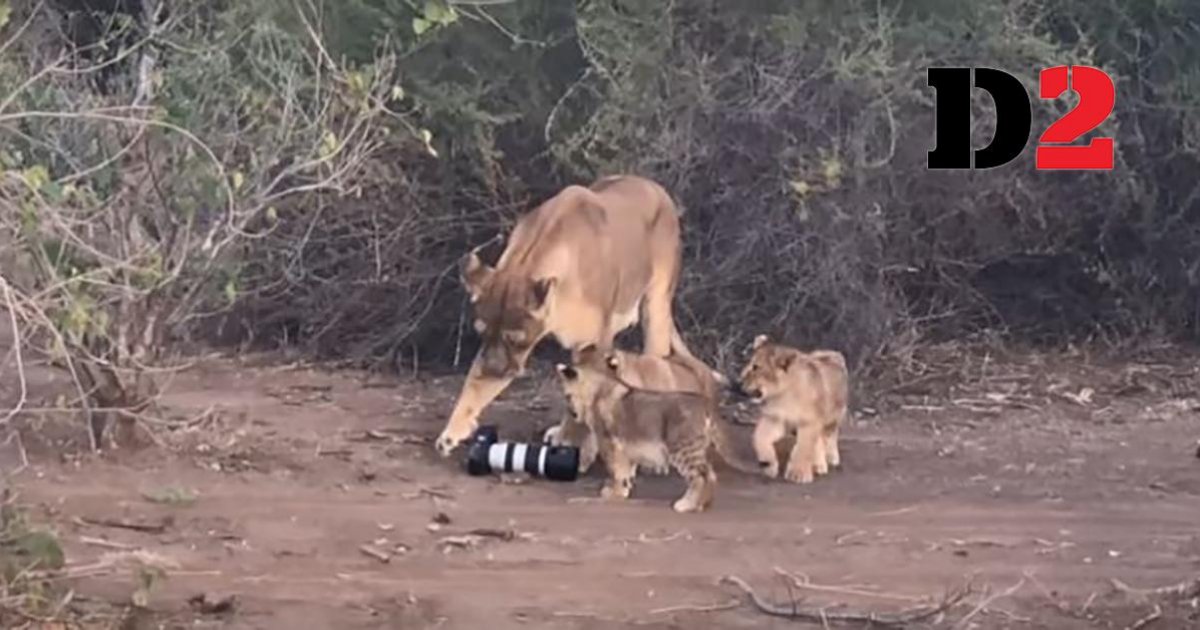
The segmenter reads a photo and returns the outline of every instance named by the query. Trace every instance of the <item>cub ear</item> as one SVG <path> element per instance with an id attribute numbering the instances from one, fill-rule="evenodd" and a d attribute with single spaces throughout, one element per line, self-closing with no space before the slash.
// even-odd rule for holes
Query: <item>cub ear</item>
<path id="1" fill-rule="evenodd" d="M 557 363 L 555 367 L 560 376 L 566 380 L 574 380 L 578 375 L 577 371 L 571 366 L 561 363 Z"/>
<path id="2" fill-rule="evenodd" d="M 764 334 L 758 334 L 754 339 L 752 348 L 757 349 L 769 341 L 768 335 Z"/>
<path id="3" fill-rule="evenodd" d="M 469 294 L 471 301 L 475 302 L 494 273 L 494 269 L 484 263 L 477 253 L 479 248 L 475 248 L 462 257 L 459 264 L 460 276 L 462 282 Z"/>
<path id="4" fill-rule="evenodd" d="M 549 296 L 557 281 L 556 277 L 540 278 L 534 281 L 532 287 L 532 296 L 535 308 L 541 308 L 545 305 Z"/>
<path id="5" fill-rule="evenodd" d="M 619 363 L 618 358 L 614 355 L 609 355 L 606 359 L 606 363 L 610 370 L 615 371 L 619 368 Z"/>

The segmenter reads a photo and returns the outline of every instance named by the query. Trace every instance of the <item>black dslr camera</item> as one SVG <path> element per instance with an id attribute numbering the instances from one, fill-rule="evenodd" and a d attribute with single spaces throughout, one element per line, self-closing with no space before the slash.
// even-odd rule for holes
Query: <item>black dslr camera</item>
<path id="1" fill-rule="evenodd" d="M 466 458 L 466 468 L 469 475 L 480 476 L 492 473 L 524 471 L 529 474 L 560 481 L 573 481 L 578 477 L 579 448 L 571 446 L 554 446 L 547 444 L 535 444 L 499 442 L 496 426 L 486 425 L 478 428 L 471 439 Z"/>

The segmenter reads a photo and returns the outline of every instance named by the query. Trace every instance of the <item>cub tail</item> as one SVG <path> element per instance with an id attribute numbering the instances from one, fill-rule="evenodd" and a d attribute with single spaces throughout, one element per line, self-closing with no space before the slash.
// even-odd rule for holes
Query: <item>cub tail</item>
<path id="1" fill-rule="evenodd" d="M 734 447 L 722 419 L 716 415 L 710 415 L 708 429 L 711 441 L 716 451 L 727 464 L 741 472 L 752 475 L 763 475 L 763 468 L 756 460 L 748 458 L 738 453 Z"/>

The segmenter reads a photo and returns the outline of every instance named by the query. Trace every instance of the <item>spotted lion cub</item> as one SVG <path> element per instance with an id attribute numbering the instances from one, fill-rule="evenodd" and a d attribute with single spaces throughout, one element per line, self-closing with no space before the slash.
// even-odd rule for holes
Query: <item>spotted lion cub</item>
<path id="1" fill-rule="evenodd" d="M 674 354 L 664 357 L 612 348 L 611 352 L 616 358 L 620 367 L 616 374 L 617 378 L 631 388 L 661 392 L 687 392 L 713 397 L 719 396 L 719 385 L 711 368 L 698 359 L 684 355 Z M 567 417 L 559 424 L 551 427 L 544 433 L 544 441 L 553 445 L 570 445 L 579 447 L 579 475 L 585 474 L 599 454 L 594 432 L 569 405 Z M 596 344 L 588 344 L 580 352 L 595 352 Z M 670 469 L 665 467 L 657 472 L 666 473 Z"/>
<path id="2" fill-rule="evenodd" d="M 762 403 L 753 438 L 754 447 L 764 473 L 773 479 L 778 476 L 779 462 L 774 445 L 788 433 L 794 431 L 796 436 L 785 475 L 786 480 L 801 483 L 811 483 L 815 475 L 825 475 L 831 467 L 840 467 L 838 439 L 840 425 L 847 414 L 849 377 L 844 357 L 839 351 L 819 350 L 807 353 L 784 345 L 770 342 L 766 335 L 759 335 L 754 339 L 752 355 L 742 371 L 738 385 L 743 392 Z"/>
<path id="3" fill-rule="evenodd" d="M 708 448 L 713 447 L 726 462 L 737 469 L 754 474 L 761 474 L 755 464 L 736 457 L 720 422 L 715 397 L 689 392 L 662 392 L 634 388 L 618 376 L 621 365 L 617 354 L 589 349 L 579 354 L 571 366 L 560 363 L 556 366 L 569 404 L 579 420 L 587 424 L 595 434 L 600 454 L 608 469 L 609 477 L 601 491 L 601 497 L 607 499 L 624 499 L 630 496 L 637 465 L 662 470 L 670 465 L 689 483 L 685 494 L 673 503 L 676 512 L 698 512 L 707 509 L 713 502 L 717 477 L 708 457 Z"/>

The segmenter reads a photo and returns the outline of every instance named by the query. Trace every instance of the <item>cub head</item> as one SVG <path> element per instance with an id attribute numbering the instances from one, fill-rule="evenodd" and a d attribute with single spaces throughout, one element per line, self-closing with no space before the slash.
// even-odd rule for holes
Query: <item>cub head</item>
<path id="1" fill-rule="evenodd" d="M 596 398 L 601 387 L 615 376 L 620 365 L 619 360 L 615 354 L 603 354 L 593 345 L 589 345 L 576 353 L 571 365 L 560 363 L 556 364 L 556 369 L 570 408 L 573 415 L 576 415 Z"/>
<path id="2" fill-rule="evenodd" d="M 738 385 L 740 389 L 752 398 L 761 399 L 771 397 L 783 391 L 786 386 L 784 376 L 793 365 L 797 357 L 797 351 L 770 342 L 767 336 L 759 334 L 754 340 L 752 353 L 740 375 Z"/>
<path id="3" fill-rule="evenodd" d="M 473 327 L 483 340 L 477 360 L 483 376 L 495 378 L 514 376 L 523 370 L 531 351 L 547 333 L 547 323 L 553 310 L 556 277 L 532 278 L 524 274 L 490 267 L 480 259 L 476 251 L 472 250 L 460 262 L 460 276 L 473 304 Z"/>

